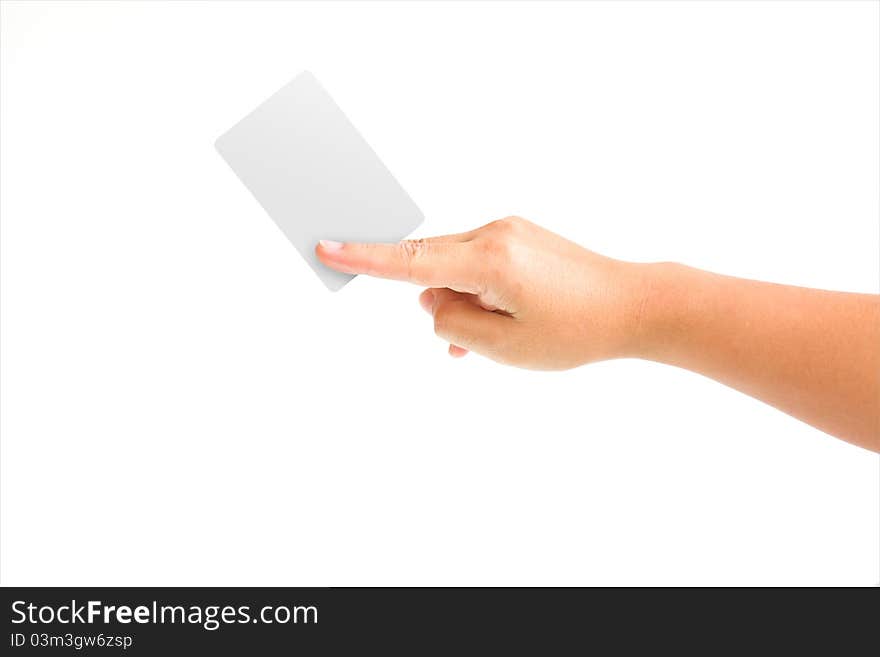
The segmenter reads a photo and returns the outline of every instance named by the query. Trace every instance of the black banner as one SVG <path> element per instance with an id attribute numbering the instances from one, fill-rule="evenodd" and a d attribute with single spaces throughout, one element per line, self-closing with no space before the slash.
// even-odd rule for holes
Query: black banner
<path id="1" fill-rule="evenodd" d="M 41 653 L 116 655 L 201 654 L 211 652 L 250 654 L 338 654 L 343 651 L 416 654 L 440 648 L 457 653 L 491 652 L 507 647 L 541 654 L 578 652 L 609 644 L 622 653 L 649 648 L 699 649 L 706 655 L 722 647 L 761 652 L 768 650 L 790 651 L 796 644 L 840 654 L 844 646 L 868 645 L 880 614 L 877 590 L 737 589 L 631 589 L 289 588 L 2 588 L 4 655 Z"/>

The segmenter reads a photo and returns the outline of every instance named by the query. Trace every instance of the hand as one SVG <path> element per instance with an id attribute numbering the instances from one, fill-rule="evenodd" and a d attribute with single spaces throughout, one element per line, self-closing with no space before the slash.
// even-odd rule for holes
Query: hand
<path id="1" fill-rule="evenodd" d="M 614 260 L 589 251 L 524 219 L 509 216 L 467 233 L 387 244 L 359 244 L 322 241 L 315 250 L 322 263 L 345 273 L 362 274 L 412 282 L 429 287 L 420 296 L 420 304 L 433 316 L 435 333 L 450 343 L 449 354 L 460 357 L 470 350 L 507 364 L 534 369 L 565 369 L 594 361 L 631 355 L 638 344 L 639 323 L 646 299 L 645 266 Z"/>

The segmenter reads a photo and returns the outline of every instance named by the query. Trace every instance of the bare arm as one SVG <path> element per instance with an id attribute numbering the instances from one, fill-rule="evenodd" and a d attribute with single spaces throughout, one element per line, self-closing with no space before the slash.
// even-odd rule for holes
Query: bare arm
<path id="1" fill-rule="evenodd" d="M 640 356 L 699 372 L 759 399 L 826 432 L 875 451 L 880 451 L 880 296 L 810 289 L 728 277 L 677 265 L 657 265 L 645 317 L 647 338 L 643 342 Z"/>
<path id="2" fill-rule="evenodd" d="M 699 372 L 764 401 L 831 434 L 866 448 L 880 452 L 880 296 L 809 289 L 727 277 L 670 263 L 645 264 L 629 263 L 601 256 L 522 219 L 512 216 L 467 233 L 392 244 L 342 244 L 323 241 L 316 252 L 324 264 L 342 271 L 410 281 L 427 286 L 419 301 L 433 317 L 435 332 L 450 343 L 450 355 L 461 356 L 472 350 L 506 364 L 536 369 L 564 369 L 599 360 L 626 357 L 650 359 Z"/>

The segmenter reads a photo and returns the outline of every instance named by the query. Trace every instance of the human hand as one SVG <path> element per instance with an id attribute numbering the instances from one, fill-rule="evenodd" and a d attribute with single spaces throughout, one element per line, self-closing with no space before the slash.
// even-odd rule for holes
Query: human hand
<path id="1" fill-rule="evenodd" d="M 632 355 L 636 349 L 647 288 L 644 266 L 603 257 L 523 219 L 511 216 L 466 233 L 387 244 L 367 244 L 321 241 L 315 251 L 323 264 L 342 272 L 408 281 L 429 287 L 420 295 L 421 306 L 433 316 L 435 333 L 450 343 L 449 354 L 460 357 L 471 350 L 503 363 L 526 368 L 548 370 L 565 369 L 594 361 Z"/>

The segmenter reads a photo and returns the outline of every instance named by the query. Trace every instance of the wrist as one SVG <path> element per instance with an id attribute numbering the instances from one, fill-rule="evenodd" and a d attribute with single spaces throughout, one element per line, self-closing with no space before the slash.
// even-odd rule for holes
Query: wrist
<path id="1" fill-rule="evenodd" d="M 674 262 L 636 263 L 636 294 L 627 356 L 663 362 L 672 362 L 678 345 L 687 340 L 688 308 L 692 305 L 689 300 L 694 291 L 693 269 Z"/>

